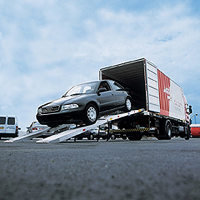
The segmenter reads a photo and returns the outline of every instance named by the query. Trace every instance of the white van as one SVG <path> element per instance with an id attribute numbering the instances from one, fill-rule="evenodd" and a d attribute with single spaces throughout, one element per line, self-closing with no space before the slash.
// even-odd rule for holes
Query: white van
<path id="1" fill-rule="evenodd" d="M 0 115 L 0 140 L 2 136 L 3 137 L 17 137 L 18 135 L 19 128 L 18 127 L 18 120 L 16 116 Z"/>

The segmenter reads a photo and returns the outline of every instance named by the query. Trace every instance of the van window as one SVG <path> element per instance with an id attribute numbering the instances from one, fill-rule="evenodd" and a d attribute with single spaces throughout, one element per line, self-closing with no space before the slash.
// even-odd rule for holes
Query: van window
<path id="1" fill-rule="evenodd" d="M 15 118 L 11 117 L 8 117 L 8 125 L 15 125 Z"/>
<path id="2" fill-rule="evenodd" d="M 0 124 L 2 125 L 3 124 L 4 125 L 6 121 L 6 117 L 0 117 Z"/>

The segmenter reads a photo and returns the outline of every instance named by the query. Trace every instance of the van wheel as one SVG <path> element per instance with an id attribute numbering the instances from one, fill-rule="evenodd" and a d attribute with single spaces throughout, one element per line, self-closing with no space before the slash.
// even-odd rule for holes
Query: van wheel
<path id="1" fill-rule="evenodd" d="M 93 104 L 88 104 L 85 109 L 85 111 L 84 116 L 85 114 L 84 119 L 85 124 L 90 125 L 90 124 L 94 124 L 97 120 L 98 116 L 98 111 L 95 105 Z"/>
<path id="2" fill-rule="evenodd" d="M 127 97 L 125 101 L 125 111 L 131 111 L 132 107 L 132 105 L 130 97 Z"/>

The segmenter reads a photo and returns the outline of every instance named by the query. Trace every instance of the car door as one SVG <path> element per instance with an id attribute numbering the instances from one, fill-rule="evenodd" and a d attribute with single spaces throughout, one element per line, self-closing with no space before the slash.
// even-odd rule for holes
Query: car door
<path id="1" fill-rule="evenodd" d="M 108 85 L 107 81 L 102 81 L 100 84 L 98 89 L 102 88 L 104 89 L 105 87 L 105 91 L 99 92 L 98 97 L 98 99 L 97 99 L 100 105 L 100 109 L 101 113 L 103 111 L 109 110 L 113 108 L 114 108 L 115 104 L 115 95 L 113 90 L 111 90 L 111 88 L 109 84 Z"/>
<path id="2" fill-rule="evenodd" d="M 111 84 L 114 91 L 114 93 L 116 101 L 116 106 L 121 106 L 125 104 L 125 100 L 127 95 L 126 91 L 124 89 L 119 83 L 112 81 Z"/>
<path id="3" fill-rule="evenodd" d="M 15 117 L 9 117 L 7 118 L 6 133 L 11 134 L 15 134 L 16 130 L 16 124 L 15 126 L 16 120 L 15 122 Z"/>

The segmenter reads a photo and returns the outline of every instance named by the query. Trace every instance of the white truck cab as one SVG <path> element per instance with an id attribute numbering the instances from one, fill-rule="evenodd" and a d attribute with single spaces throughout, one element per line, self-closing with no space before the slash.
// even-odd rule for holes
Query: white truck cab
<path id="1" fill-rule="evenodd" d="M 2 136 L 3 137 L 17 137 L 18 135 L 19 128 L 18 127 L 18 120 L 16 116 L 6 115 L 0 115 L 0 140 Z"/>

